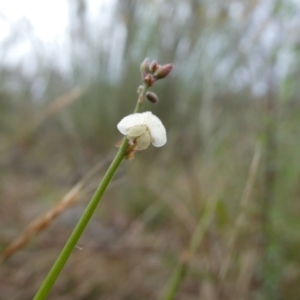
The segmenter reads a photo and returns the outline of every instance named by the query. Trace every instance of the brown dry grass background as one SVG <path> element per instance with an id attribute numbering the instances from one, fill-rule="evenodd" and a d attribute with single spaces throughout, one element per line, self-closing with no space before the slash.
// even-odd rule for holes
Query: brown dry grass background
<path id="1" fill-rule="evenodd" d="M 49 270 L 98 184 L 116 150 L 113 145 L 121 138 L 115 126 L 123 116 L 131 112 L 136 100 L 136 89 L 140 83 L 139 64 L 146 55 L 162 63 L 173 62 L 176 66 L 171 76 L 154 88 L 160 99 L 159 104 L 145 103 L 144 110 L 151 110 L 161 118 L 168 131 L 168 144 L 160 149 L 153 148 L 137 154 L 134 160 L 123 163 L 97 211 L 48 299 L 158 299 L 175 268 L 182 259 L 189 259 L 189 270 L 179 289 L 176 299 L 231 300 L 243 299 L 298 300 L 300 296 L 299 182 L 300 174 L 300 105 L 298 97 L 299 49 L 297 14 L 300 6 L 292 1 L 164 1 L 136 2 L 138 1 L 118 1 L 113 11 L 113 19 L 101 39 L 95 37 L 102 24 L 89 24 L 87 17 L 87 1 L 73 1 L 70 17 L 73 23 L 69 42 L 74 52 L 69 53 L 71 70 L 68 74 L 45 58 L 34 48 L 42 62 L 34 75 L 27 75 L 21 64 L 13 69 L 0 62 L 0 248 L 3 260 L 0 266 L 0 299 L 31 299 Z M 127 33 L 120 63 L 116 60 L 115 38 L 120 25 Z M 194 255 L 190 256 L 189 246 L 200 221 L 201 228 Z M 1 46 L 3 51 L 10 51 L 18 40 L 18 34 Z M 37 97 L 33 88 L 41 82 L 46 83 L 42 94 Z M 32 42 L 32 32 L 23 32 L 24 37 Z"/>

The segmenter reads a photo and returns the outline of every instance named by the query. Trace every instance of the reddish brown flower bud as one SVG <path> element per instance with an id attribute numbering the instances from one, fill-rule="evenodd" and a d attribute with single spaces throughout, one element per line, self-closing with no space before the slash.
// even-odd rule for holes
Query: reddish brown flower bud
<path id="1" fill-rule="evenodd" d="M 145 74 L 147 75 L 143 76 L 143 81 L 148 85 L 146 86 L 151 87 L 153 84 L 155 80 L 151 74 Z"/>
<path id="2" fill-rule="evenodd" d="M 161 67 L 157 62 L 155 59 L 150 65 L 150 72 L 153 73 L 160 67 Z"/>
<path id="3" fill-rule="evenodd" d="M 154 72 L 153 76 L 155 79 L 160 79 L 164 78 L 170 73 L 173 68 L 173 64 L 166 64 L 161 66 L 155 71 L 155 74 Z"/>
<path id="4" fill-rule="evenodd" d="M 158 96 L 153 92 L 148 92 L 146 93 L 146 97 L 150 102 L 154 103 L 157 103 L 159 100 Z"/>
<path id="5" fill-rule="evenodd" d="M 142 63 L 141 62 L 140 69 L 142 74 L 148 74 L 150 71 L 149 59 L 147 58 L 146 57 Z"/>

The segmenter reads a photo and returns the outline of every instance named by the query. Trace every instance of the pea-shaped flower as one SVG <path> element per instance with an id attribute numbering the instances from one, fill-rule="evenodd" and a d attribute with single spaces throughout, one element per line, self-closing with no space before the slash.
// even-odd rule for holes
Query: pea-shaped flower
<path id="1" fill-rule="evenodd" d="M 142 113 L 137 113 L 129 115 L 125 117 L 118 123 L 117 128 L 122 134 L 126 135 L 129 140 L 133 141 L 136 146 L 138 150 L 143 150 L 149 147 L 151 142 L 155 147 L 160 147 L 164 145 L 167 140 L 166 131 L 164 126 L 159 118 L 150 112 L 144 112 Z"/>

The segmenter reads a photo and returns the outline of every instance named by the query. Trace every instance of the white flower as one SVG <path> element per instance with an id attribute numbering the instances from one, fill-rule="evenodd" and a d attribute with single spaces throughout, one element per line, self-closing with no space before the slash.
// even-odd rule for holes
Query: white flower
<path id="1" fill-rule="evenodd" d="M 117 128 L 122 134 L 126 135 L 128 139 L 133 140 L 136 144 L 139 150 L 147 149 L 151 142 L 155 147 L 160 147 L 164 145 L 167 140 L 166 131 L 164 126 L 159 118 L 150 112 L 145 112 L 143 113 L 137 113 L 129 115 L 125 117 L 118 123 Z"/>

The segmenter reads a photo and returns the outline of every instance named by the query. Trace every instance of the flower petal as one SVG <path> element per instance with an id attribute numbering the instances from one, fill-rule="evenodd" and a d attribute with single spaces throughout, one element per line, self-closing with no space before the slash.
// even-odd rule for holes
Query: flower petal
<path id="1" fill-rule="evenodd" d="M 167 139 L 166 132 L 165 128 L 160 119 L 156 116 L 151 113 L 153 112 L 145 112 L 143 113 L 137 113 L 129 115 L 125 117 L 118 123 L 117 127 L 120 132 L 125 135 L 126 135 L 129 129 L 135 126 L 140 125 L 145 125 L 148 127 L 152 140 L 152 144 L 157 147 L 161 147 L 162 146 L 166 143 Z"/>
<path id="2" fill-rule="evenodd" d="M 147 125 L 136 125 L 128 129 L 127 133 L 127 137 L 129 138 L 133 138 L 141 136 L 147 129 L 148 128 Z"/>
<path id="3" fill-rule="evenodd" d="M 153 115 L 150 111 L 151 116 L 152 117 L 148 116 L 148 121 L 147 125 L 150 132 L 150 134 L 152 138 L 152 142 L 153 146 L 158 147 L 160 147 L 167 143 L 167 139 L 166 130 L 160 119 L 157 116 Z"/>
<path id="4" fill-rule="evenodd" d="M 150 133 L 148 130 L 146 131 L 139 137 L 138 137 L 136 141 L 137 141 L 137 146 L 139 150 L 143 150 L 149 147 L 149 146 L 151 142 L 151 138 Z"/>
<path id="5" fill-rule="evenodd" d="M 131 114 L 123 118 L 117 125 L 118 130 L 124 135 L 126 135 L 129 129 L 137 125 L 146 125 L 144 121 L 145 118 L 144 117 L 142 113 L 134 113 L 136 114 Z"/>

